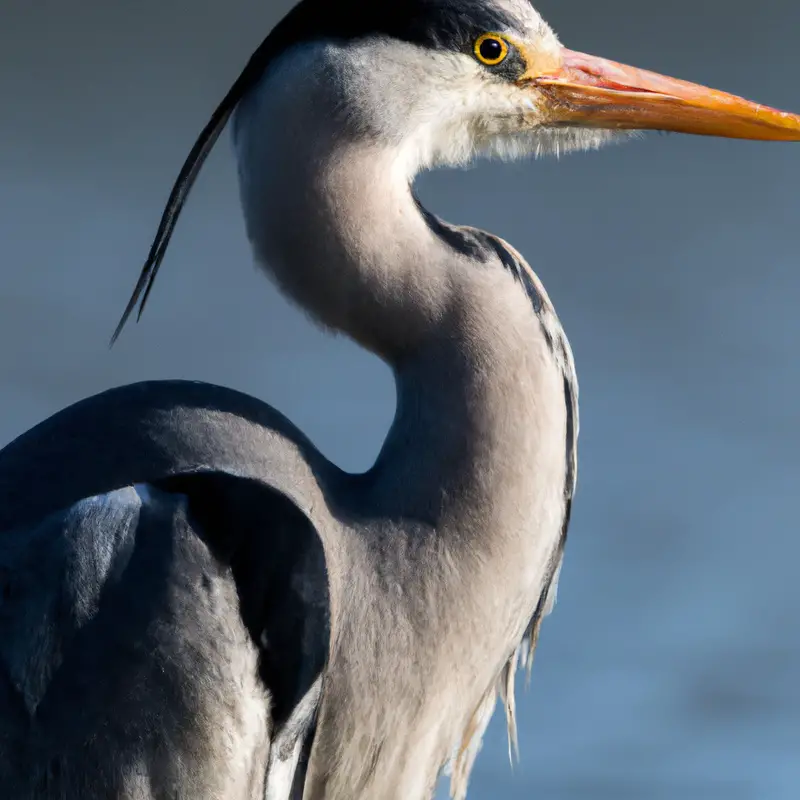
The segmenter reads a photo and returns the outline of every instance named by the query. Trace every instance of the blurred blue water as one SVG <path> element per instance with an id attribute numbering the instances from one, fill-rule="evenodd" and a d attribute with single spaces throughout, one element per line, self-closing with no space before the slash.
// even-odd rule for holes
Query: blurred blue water
<path id="1" fill-rule="evenodd" d="M 450 220 L 481 225 L 511 240 L 544 278 L 573 343 L 580 377 L 582 425 L 578 493 L 557 610 L 545 624 L 530 691 L 519 694 L 521 764 L 510 770 L 501 718 L 495 718 L 476 768 L 472 796 L 558 800 L 791 800 L 800 793 L 800 641 L 796 625 L 800 596 L 795 577 L 800 556 L 795 507 L 800 469 L 797 401 L 800 280 L 798 210 L 799 150 L 785 146 L 652 136 L 624 147 L 537 164 L 483 166 L 473 172 L 426 175 L 419 186 L 424 202 Z M 264 398 L 291 416 L 330 457 L 349 469 L 368 467 L 391 419 L 394 395 L 386 368 L 342 339 L 324 338 L 254 273 L 243 235 L 228 147 L 215 153 L 185 214 L 143 324 L 128 331 L 112 353 L 104 347 L 137 273 L 174 174 L 200 126 L 255 42 L 277 15 L 277 5 L 249 0 L 223 4 L 172 2 L 142 1 L 134 11 L 89 0 L 73 5 L 5 1 L 0 39 L 0 243 L 0 444 L 67 403 L 111 385 L 152 377 L 189 377 L 227 384 Z M 540 2 L 566 43 L 798 109 L 800 8 L 787 0 L 760 10 L 721 0 L 656 7 L 620 0 L 594 3 Z"/>

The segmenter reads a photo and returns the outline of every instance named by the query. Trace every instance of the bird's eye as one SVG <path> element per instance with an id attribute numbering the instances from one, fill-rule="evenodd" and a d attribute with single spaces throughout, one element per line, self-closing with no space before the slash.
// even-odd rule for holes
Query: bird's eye
<path id="1" fill-rule="evenodd" d="M 487 66 L 496 66 L 503 62 L 507 56 L 509 51 L 509 47 L 507 41 L 501 36 L 497 34 L 484 34 L 475 41 L 474 48 L 474 53 L 477 59 L 483 64 Z"/>

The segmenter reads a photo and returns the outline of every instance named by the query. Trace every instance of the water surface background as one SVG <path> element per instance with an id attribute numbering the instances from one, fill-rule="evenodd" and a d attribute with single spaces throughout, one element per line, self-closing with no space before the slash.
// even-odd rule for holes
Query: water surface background
<path id="1" fill-rule="evenodd" d="M 800 147 L 651 135 L 625 146 L 569 158 L 427 175 L 418 184 L 425 204 L 451 221 L 480 225 L 506 237 L 524 253 L 544 280 L 573 343 L 580 377 L 582 426 L 578 493 L 557 611 L 544 627 L 531 690 L 519 694 L 522 764 L 510 770 L 501 718 L 497 715 L 476 768 L 471 797 L 561 800 L 792 800 L 800 795 L 800 664 L 797 500 L 800 471 L 798 410 L 800 318 Z M 148 378 L 184 377 L 226 384 L 265 399 L 289 415 L 335 462 L 354 471 L 370 466 L 393 415 L 393 387 L 386 367 L 345 340 L 325 337 L 254 271 L 239 215 L 232 158 L 226 139 L 211 158 L 185 213 L 143 323 L 129 328 L 113 352 L 105 345 L 132 288 L 174 176 L 200 128 L 257 43 L 289 4 L 264 0 L 142 0 L 136 4 L 98 0 L 0 0 L 0 445 L 66 404 L 110 386 Z M 722 88 L 800 112 L 800 5 L 790 0 L 755 4 L 726 1 L 540 0 L 539 7 L 566 45 Z"/>

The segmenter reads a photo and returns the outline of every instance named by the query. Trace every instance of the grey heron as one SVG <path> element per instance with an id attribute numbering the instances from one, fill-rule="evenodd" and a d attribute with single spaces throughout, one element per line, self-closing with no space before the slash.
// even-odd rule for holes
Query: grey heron
<path id="1" fill-rule="evenodd" d="M 429 798 L 442 767 L 451 762 L 453 796 L 463 798 L 481 736 L 500 693 L 514 741 L 514 677 L 519 660 L 529 661 L 543 617 L 554 603 L 576 477 L 577 387 L 571 352 L 543 286 L 516 250 L 490 233 L 448 224 L 423 208 L 410 188 L 417 171 L 482 155 L 517 156 L 598 146 L 631 130 L 650 128 L 767 139 L 800 140 L 799 118 L 677 81 L 565 50 L 526 0 L 408 0 L 371 4 L 304 0 L 269 35 L 217 110 L 181 172 L 129 311 L 146 299 L 183 202 L 208 151 L 232 114 L 245 221 L 258 264 L 320 324 L 348 335 L 392 365 L 399 395 L 396 417 L 375 465 L 363 475 L 346 474 L 327 461 L 289 421 L 265 404 L 224 388 L 185 382 L 154 382 L 115 389 L 72 406 L 28 432 L 0 452 L 0 795 L 5 798 L 288 798 Z"/>

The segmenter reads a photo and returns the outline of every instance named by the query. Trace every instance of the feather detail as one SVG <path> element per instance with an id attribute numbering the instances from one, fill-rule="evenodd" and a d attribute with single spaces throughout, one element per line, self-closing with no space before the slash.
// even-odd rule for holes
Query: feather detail
<path id="1" fill-rule="evenodd" d="M 515 695 L 515 677 L 519 661 L 522 644 L 520 644 L 506 663 L 501 672 L 498 684 L 499 695 L 504 705 L 506 716 L 508 742 L 509 760 L 512 766 L 519 761 L 519 753 L 517 729 Z"/>
<path id="2" fill-rule="evenodd" d="M 496 690 L 493 685 L 484 696 L 471 716 L 462 736 L 460 744 L 450 761 L 446 773 L 450 773 L 450 793 L 452 800 L 465 800 L 471 772 L 476 758 L 481 748 L 484 734 L 493 714 L 496 703 Z"/>

